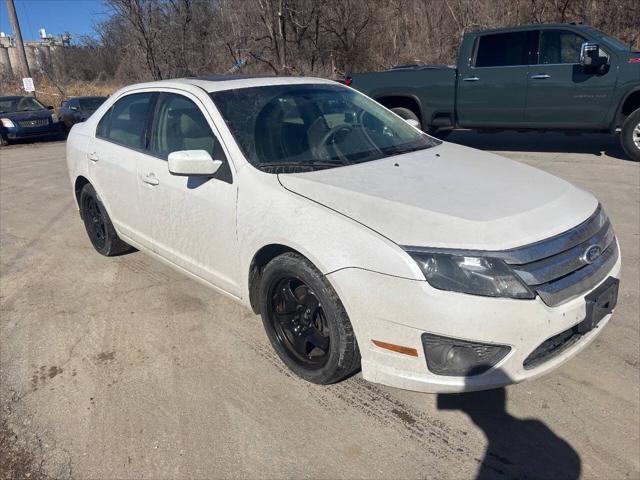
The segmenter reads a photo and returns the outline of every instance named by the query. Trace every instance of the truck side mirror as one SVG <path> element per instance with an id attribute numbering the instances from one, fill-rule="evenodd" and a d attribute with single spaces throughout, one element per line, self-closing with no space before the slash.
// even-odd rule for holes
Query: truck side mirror
<path id="1" fill-rule="evenodd" d="M 607 65 L 609 59 L 605 56 L 600 56 L 600 46 L 598 42 L 589 41 L 582 43 L 580 53 L 580 65 L 586 70 L 601 72 Z"/>

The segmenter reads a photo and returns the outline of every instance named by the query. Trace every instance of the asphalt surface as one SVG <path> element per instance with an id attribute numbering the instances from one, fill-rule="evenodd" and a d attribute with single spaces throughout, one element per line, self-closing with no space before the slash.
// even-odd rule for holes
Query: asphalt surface
<path id="1" fill-rule="evenodd" d="M 547 134 L 508 134 L 480 135 L 464 132 L 451 135 L 450 140 L 494 151 L 554 173 L 595 194 L 605 206 L 621 243 L 623 264 L 620 300 L 614 317 L 595 344 L 560 369 L 542 379 L 496 391 L 460 396 L 425 395 L 370 384 L 357 375 L 334 386 L 313 386 L 289 374 L 271 350 L 259 318 L 233 302 L 184 277 L 139 252 L 109 259 L 94 253 L 73 204 L 64 156 L 64 143 L 41 143 L 0 148 L 0 263 L 1 267 L 0 356 L 0 476 L 75 478 L 477 478 L 573 478 L 640 479 L 639 285 L 640 215 L 640 164 L 625 160 L 614 139 L 606 136 L 572 137 Z"/>

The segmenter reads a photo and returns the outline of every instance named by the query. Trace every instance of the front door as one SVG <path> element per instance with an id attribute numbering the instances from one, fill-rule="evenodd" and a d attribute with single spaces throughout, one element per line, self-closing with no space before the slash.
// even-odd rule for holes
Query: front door
<path id="1" fill-rule="evenodd" d="M 462 65 L 458 71 L 457 88 L 457 123 L 463 127 L 508 127 L 523 123 L 526 100 L 527 78 L 531 54 L 537 39 L 537 31 L 520 31 L 485 35 L 477 37 L 473 56 L 469 65 Z"/>
<path id="2" fill-rule="evenodd" d="M 237 183 L 233 178 L 229 162 L 222 146 L 214 132 L 214 125 L 209 120 L 199 99 L 185 93 L 161 93 L 156 106 L 149 142 L 149 152 L 141 156 L 140 185 L 140 199 L 154 242 L 154 250 L 167 260 L 223 290 L 236 296 L 240 296 L 236 220 Z M 177 176 L 169 173 L 167 158 L 170 152 L 201 149 L 209 152 L 214 160 L 222 160 L 223 164 L 213 178 L 198 176 Z"/>
<path id="3" fill-rule="evenodd" d="M 607 115 L 616 83 L 616 73 L 614 69 L 610 69 L 604 73 L 585 71 L 579 62 L 581 44 L 588 39 L 569 30 L 551 29 L 541 31 L 539 49 L 538 62 L 530 67 L 528 80 L 527 103 L 525 117 L 527 122 L 537 127 L 562 128 L 583 128 L 587 127 L 600 128 L 605 126 Z"/>

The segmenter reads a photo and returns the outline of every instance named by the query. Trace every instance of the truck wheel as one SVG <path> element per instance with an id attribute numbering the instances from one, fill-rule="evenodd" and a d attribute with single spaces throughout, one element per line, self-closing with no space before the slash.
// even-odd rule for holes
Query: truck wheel
<path id="1" fill-rule="evenodd" d="M 421 130 L 422 130 L 421 122 L 419 118 L 412 110 L 402 107 L 396 107 L 389 109 L 393 112 L 405 120 L 409 120 L 412 125 Z"/>
<path id="2" fill-rule="evenodd" d="M 628 116 L 624 122 L 620 136 L 621 145 L 626 154 L 633 160 L 640 161 L 640 109 L 637 109 Z"/>

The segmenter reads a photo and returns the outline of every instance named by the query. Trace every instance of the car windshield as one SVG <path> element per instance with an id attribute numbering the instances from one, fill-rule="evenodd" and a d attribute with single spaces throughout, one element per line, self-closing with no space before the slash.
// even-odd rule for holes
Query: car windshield
<path id="1" fill-rule="evenodd" d="M 88 97 L 84 98 L 80 98 L 79 101 L 80 108 L 83 110 L 93 111 L 97 110 L 100 105 L 106 100 L 106 97 Z"/>
<path id="2" fill-rule="evenodd" d="M 231 132 L 250 163 L 263 170 L 273 172 L 284 172 L 328 168 L 370 161 L 408 152 L 430 148 L 441 143 L 414 128 L 382 106 L 365 96 L 351 89 L 339 85 L 317 84 L 302 84 L 253 87 L 211 93 L 211 97 L 223 116 Z"/>
<path id="3" fill-rule="evenodd" d="M 32 97 L 5 97 L 0 99 L 0 113 L 9 113 L 27 111 L 35 111 L 45 109 L 45 107 Z"/>

